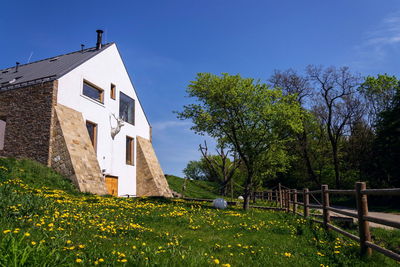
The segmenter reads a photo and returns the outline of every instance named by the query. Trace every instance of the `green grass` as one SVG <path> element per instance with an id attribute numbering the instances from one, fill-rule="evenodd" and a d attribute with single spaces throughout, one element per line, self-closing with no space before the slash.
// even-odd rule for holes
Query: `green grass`
<path id="1" fill-rule="evenodd" d="M 170 175 L 166 175 L 167 180 L 171 189 L 181 194 L 185 193 L 184 194 L 185 197 L 194 198 L 212 199 L 215 198 L 220 197 L 218 190 L 218 184 L 214 182 L 207 181 L 191 180 L 186 180 L 186 189 L 183 193 L 183 186 L 185 179 L 176 176 Z"/>
<path id="2" fill-rule="evenodd" d="M 0 169 L 0 266 L 156 266 L 321 266 L 399 266 L 396 262 L 378 254 L 369 259 L 359 258 L 357 244 L 343 238 L 333 232 L 328 232 L 307 220 L 289 214 L 259 210 L 242 211 L 239 207 L 231 207 L 226 210 L 213 209 L 207 204 L 176 199 L 152 198 L 140 198 L 132 199 L 97 196 L 77 193 L 69 182 L 45 168 L 30 162 L 15 162 L 16 169 L 6 160 L 0 159 L 0 166 L 9 165 Z"/>

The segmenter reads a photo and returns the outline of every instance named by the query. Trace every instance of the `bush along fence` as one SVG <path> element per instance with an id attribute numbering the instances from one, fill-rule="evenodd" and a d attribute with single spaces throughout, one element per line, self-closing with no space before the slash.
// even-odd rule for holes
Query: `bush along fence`
<path id="1" fill-rule="evenodd" d="M 345 190 L 329 189 L 327 185 L 322 185 L 320 190 L 310 191 L 306 188 L 301 191 L 285 187 L 280 184 L 272 190 L 261 192 L 254 192 L 253 199 L 259 198 L 277 203 L 278 209 L 293 213 L 302 216 L 306 218 L 310 217 L 310 209 L 322 209 L 322 221 L 310 218 L 313 222 L 321 223 L 327 230 L 331 229 L 349 238 L 359 242 L 361 255 L 371 255 L 373 249 L 395 260 L 400 261 L 400 255 L 390 250 L 377 245 L 371 242 L 371 238 L 369 222 L 372 222 L 400 229 L 400 222 L 369 216 L 368 211 L 368 196 L 373 195 L 386 196 L 390 195 L 395 196 L 400 196 L 400 188 L 386 189 L 366 189 L 366 182 L 356 182 L 354 190 Z M 358 235 L 354 235 L 332 224 L 331 223 L 331 212 L 333 212 L 357 219 L 358 223 Z M 357 212 L 351 212 L 331 207 L 329 199 L 331 194 L 344 195 L 348 195 L 355 196 L 357 207 Z M 310 196 L 319 202 L 313 195 L 320 194 L 322 202 L 317 205 L 310 203 Z M 298 212 L 298 206 L 303 206 L 303 213 Z M 303 202 L 298 201 L 298 195 L 302 196 Z"/>

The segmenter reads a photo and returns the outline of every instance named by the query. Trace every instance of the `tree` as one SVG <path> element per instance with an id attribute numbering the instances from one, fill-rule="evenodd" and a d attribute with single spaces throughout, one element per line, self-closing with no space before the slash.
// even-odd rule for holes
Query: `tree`
<path id="1" fill-rule="evenodd" d="M 396 94 L 393 100 L 392 107 L 379 113 L 376 130 L 377 136 L 374 143 L 375 160 L 379 161 L 379 166 L 385 174 L 385 181 L 387 185 L 399 187 L 400 185 L 400 169 L 398 166 L 400 158 L 400 90 L 397 90 Z"/>
<path id="2" fill-rule="evenodd" d="M 189 161 L 189 162 L 183 172 L 184 173 L 186 178 L 194 180 L 207 180 L 207 177 L 205 172 L 204 171 L 204 164 L 200 161 Z"/>
<path id="3" fill-rule="evenodd" d="M 194 125 L 190 128 L 201 135 L 206 133 L 212 137 L 225 142 L 229 148 L 237 152 L 246 168 L 246 178 L 244 188 L 244 202 L 243 207 L 246 211 L 249 207 L 250 191 L 253 185 L 254 176 L 259 174 L 258 165 L 264 156 L 275 143 L 285 142 L 288 137 L 280 135 L 288 130 L 301 131 L 301 112 L 299 106 L 292 96 L 284 96 L 281 90 L 271 89 L 266 85 L 249 78 L 243 78 L 239 75 L 224 74 L 220 76 L 207 73 L 199 73 L 194 81 L 187 88 L 188 95 L 196 99 L 196 103 L 184 106 L 184 110 L 178 113 L 179 119 L 191 119 Z"/>
<path id="4" fill-rule="evenodd" d="M 366 99 L 368 108 L 369 122 L 373 124 L 377 122 L 378 117 L 383 111 L 391 109 L 395 103 L 395 96 L 400 87 L 400 81 L 394 76 L 390 76 L 386 74 L 382 75 L 378 74 L 376 78 L 371 76 L 367 76 L 364 82 L 360 85 L 359 90 Z"/>
<path id="5" fill-rule="evenodd" d="M 233 161 L 230 160 L 229 155 L 231 152 L 230 150 L 226 150 L 224 144 L 220 144 L 216 150 L 218 155 L 214 156 L 208 154 L 208 149 L 207 144 L 208 143 L 204 142 L 204 146 L 199 145 L 199 150 L 200 150 L 207 165 L 217 177 L 216 177 L 221 187 L 221 193 L 223 196 L 227 195 L 227 187 L 229 183 L 230 183 L 236 172 L 240 166 L 241 160 L 237 158 L 235 153 L 233 153 Z"/>
<path id="6" fill-rule="evenodd" d="M 308 137 L 308 128 L 307 126 L 310 122 L 310 116 L 312 116 L 304 107 L 307 99 L 312 95 L 313 89 L 310 85 L 309 79 L 298 74 L 292 69 L 289 69 L 285 71 L 281 71 L 275 70 L 274 74 L 270 77 L 269 81 L 272 85 L 274 87 L 282 89 L 284 94 L 289 95 L 294 95 L 297 101 L 301 107 L 304 113 L 302 124 L 303 124 L 303 130 L 296 134 L 297 142 L 298 146 L 295 147 L 301 148 L 300 149 L 299 153 L 303 160 L 306 167 L 308 176 L 311 182 L 312 181 L 319 186 L 321 184 L 320 177 L 315 173 L 312 162 L 310 152 L 309 142 Z"/>
<path id="7" fill-rule="evenodd" d="M 339 166 L 339 142 L 341 138 L 349 128 L 347 126 L 353 122 L 359 120 L 362 115 L 362 108 L 361 101 L 355 96 L 355 90 L 359 84 L 359 77 L 351 73 L 347 67 L 338 68 L 332 67 L 324 68 L 310 65 L 306 68 L 310 79 L 319 90 L 318 104 L 314 106 L 314 112 L 319 118 L 321 123 L 326 127 L 326 131 L 331 145 L 333 162 L 335 174 L 335 183 L 337 188 L 340 188 L 341 180 Z"/>

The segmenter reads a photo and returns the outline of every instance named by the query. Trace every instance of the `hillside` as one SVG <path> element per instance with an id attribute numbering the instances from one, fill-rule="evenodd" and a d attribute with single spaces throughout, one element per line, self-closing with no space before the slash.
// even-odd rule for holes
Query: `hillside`
<path id="1" fill-rule="evenodd" d="M 179 199 L 147 198 L 121 198 L 83 194 L 76 191 L 69 181 L 45 167 L 30 161 L 18 161 L 0 158 L 0 266 L 194 266 L 361 266 L 398 266 L 395 262 L 380 255 L 375 255 L 370 259 L 359 259 L 358 254 L 358 245 L 335 234 L 324 231 L 321 227 L 301 218 L 286 213 L 257 210 L 243 211 L 237 207 L 231 207 L 225 210 L 217 210 L 204 203 L 183 201 Z"/>
<path id="2" fill-rule="evenodd" d="M 184 193 L 184 197 L 211 199 L 215 198 L 219 196 L 218 191 L 218 184 L 214 182 L 207 181 L 193 180 L 186 180 L 186 189 Z M 171 189 L 178 193 L 183 194 L 183 185 L 186 179 L 171 175 L 165 175 Z"/>

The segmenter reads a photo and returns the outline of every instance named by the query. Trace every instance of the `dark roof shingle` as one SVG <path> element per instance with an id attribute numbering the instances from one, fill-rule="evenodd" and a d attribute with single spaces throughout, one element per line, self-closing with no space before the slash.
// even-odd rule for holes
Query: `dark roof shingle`
<path id="1" fill-rule="evenodd" d="M 59 78 L 96 55 L 114 43 L 109 43 L 102 46 L 103 47 L 97 51 L 95 47 L 77 51 L 70 53 L 45 59 L 22 65 L 19 65 L 17 73 L 15 66 L 6 69 L 0 70 L 0 90 L 2 91 L 21 87 L 34 84 L 58 79 Z"/>

